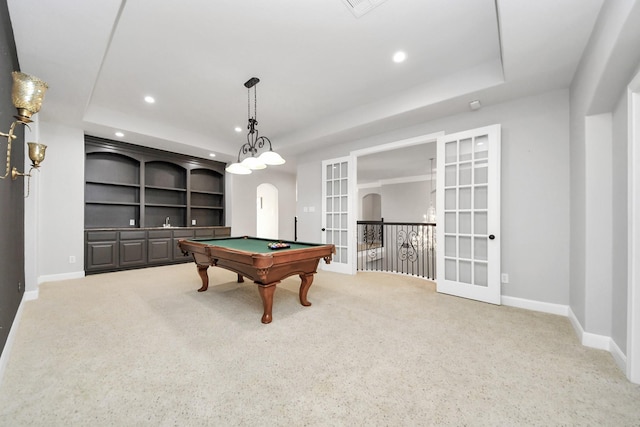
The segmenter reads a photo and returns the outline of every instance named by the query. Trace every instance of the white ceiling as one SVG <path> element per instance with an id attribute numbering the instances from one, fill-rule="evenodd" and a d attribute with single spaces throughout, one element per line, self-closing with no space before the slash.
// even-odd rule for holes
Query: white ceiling
<path id="1" fill-rule="evenodd" d="M 221 161 L 233 161 L 245 138 L 247 122 L 247 90 L 243 84 L 251 77 L 258 76 L 258 131 L 272 140 L 274 147 L 294 165 L 295 154 L 321 145 L 337 144 L 467 110 L 470 100 L 480 99 L 484 106 L 535 93 L 569 86 L 604 0 L 388 0 L 358 19 L 341 0 L 184 0 L 179 2 L 166 0 L 8 0 L 21 70 L 47 81 L 49 86 L 39 119 L 79 127 L 93 135 L 115 139 L 114 131 L 125 132 L 125 141 L 206 158 L 213 151 Z M 392 53 L 401 49 L 409 56 L 404 64 L 392 63 Z M 143 101 L 144 95 L 152 95 L 158 101 L 150 106 Z"/>

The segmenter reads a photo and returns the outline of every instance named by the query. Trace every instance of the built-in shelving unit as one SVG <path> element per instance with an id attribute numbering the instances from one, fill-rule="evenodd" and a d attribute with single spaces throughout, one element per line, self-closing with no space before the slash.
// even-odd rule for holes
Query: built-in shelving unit
<path id="1" fill-rule="evenodd" d="M 189 261 L 177 248 L 177 241 L 181 238 L 213 237 L 230 236 L 230 229 L 225 226 L 224 163 L 191 157 L 178 154 L 85 135 L 85 269 L 87 273 L 109 271 Z M 172 228 L 162 227 L 168 222 Z"/>
<path id="2" fill-rule="evenodd" d="M 119 227 L 129 226 L 131 218 L 137 220 L 140 216 L 140 161 L 127 155 L 111 152 L 95 152 L 87 154 L 85 166 L 85 228 L 91 228 L 104 226 Z"/>
<path id="3" fill-rule="evenodd" d="M 224 226 L 225 221 L 224 212 L 224 163 L 190 157 L 179 154 L 107 140 L 86 135 L 85 140 L 86 156 L 85 171 L 85 228 L 124 227 L 138 228 L 145 227 L 160 227 L 168 221 L 171 226 L 183 227 L 192 226 Z"/>

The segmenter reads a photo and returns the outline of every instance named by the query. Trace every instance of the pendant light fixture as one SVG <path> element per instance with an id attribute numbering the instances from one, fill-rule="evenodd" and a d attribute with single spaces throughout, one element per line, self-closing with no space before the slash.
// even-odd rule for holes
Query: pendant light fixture
<path id="1" fill-rule="evenodd" d="M 269 165 L 280 165 L 285 163 L 285 160 L 277 153 L 273 151 L 271 141 L 265 136 L 260 136 L 257 127 L 257 96 L 256 85 L 260 81 L 257 77 L 253 77 L 243 84 L 248 90 L 248 127 L 247 142 L 240 147 L 237 162 L 233 163 L 226 168 L 227 172 L 235 174 L 249 174 L 254 170 L 264 169 Z M 253 88 L 254 96 L 254 107 L 252 116 L 250 98 L 251 88 Z M 266 149 L 259 156 L 258 152 L 262 149 Z M 246 157 L 241 161 L 242 156 Z M 268 151 L 266 148 L 268 144 Z"/>

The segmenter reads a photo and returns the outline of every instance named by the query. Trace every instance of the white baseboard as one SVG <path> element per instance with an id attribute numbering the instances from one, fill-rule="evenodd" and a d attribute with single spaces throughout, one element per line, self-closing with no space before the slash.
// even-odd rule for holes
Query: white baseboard
<path id="1" fill-rule="evenodd" d="M 520 308 L 536 311 L 564 316 L 568 316 L 569 310 L 569 306 L 565 305 L 556 304 L 536 301 L 513 297 L 507 296 L 501 296 L 501 303 L 504 305 Z"/>
<path id="2" fill-rule="evenodd" d="M 627 358 L 625 354 L 621 350 L 615 342 L 615 341 L 611 340 L 611 347 L 610 351 L 616 363 L 623 373 L 627 373 Z"/>
<path id="3" fill-rule="evenodd" d="M 85 273 L 84 271 L 66 273 L 49 275 L 38 276 L 38 285 L 39 285 L 45 282 L 50 282 L 66 280 L 71 279 L 81 278 L 85 277 Z"/>
<path id="4" fill-rule="evenodd" d="M 9 358 L 17 329 L 18 329 L 18 325 L 22 315 L 23 308 L 23 304 L 25 300 L 24 294 L 15 316 L 13 322 L 3 349 L 0 355 L 0 385 L 1 387 L 3 378 Z"/>
<path id="5" fill-rule="evenodd" d="M 568 317 L 581 344 L 587 347 L 609 351 L 622 372 L 626 372 L 627 359 L 626 356 L 611 337 L 585 332 L 582 326 L 569 306 L 535 301 L 506 296 L 502 296 L 501 299 L 503 305 L 511 306 L 536 311 Z"/>
<path id="6" fill-rule="evenodd" d="M 582 345 L 593 348 L 609 351 L 611 352 L 612 346 L 611 348 L 612 341 L 611 337 L 585 332 L 582 326 L 573 312 L 569 307 L 569 312 L 568 316 L 575 331 L 577 335 L 580 340 Z"/>
<path id="7" fill-rule="evenodd" d="M 23 300 L 26 301 L 28 301 L 37 300 L 39 296 L 39 290 L 37 289 L 34 291 L 25 291 L 23 296 Z"/>

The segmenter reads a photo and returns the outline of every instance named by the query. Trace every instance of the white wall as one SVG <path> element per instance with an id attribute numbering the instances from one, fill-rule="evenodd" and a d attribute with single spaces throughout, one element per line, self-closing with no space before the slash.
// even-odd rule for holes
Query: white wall
<path id="1" fill-rule="evenodd" d="M 36 179 L 41 180 L 38 184 L 38 214 L 40 230 L 37 246 L 39 265 L 37 266 L 39 282 L 64 278 L 82 276 L 84 271 L 84 134 L 82 130 L 67 127 L 46 122 L 39 123 L 40 142 L 47 145 L 46 158 L 42 165 L 40 174 Z M 69 256 L 75 256 L 76 263 L 69 263 Z"/>
<path id="2" fill-rule="evenodd" d="M 255 236 L 257 223 L 256 204 L 257 188 L 260 184 L 267 183 L 272 185 L 278 189 L 279 237 L 286 240 L 294 240 L 294 226 L 296 207 L 296 182 L 295 175 L 278 171 L 278 166 L 271 166 L 266 169 L 255 171 L 249 175 L 240 175 L 226 174 L 226 180 L 228 184 L 226 190 L 226 201 L 228 212 L 226 225 L 231 227 L 232 236 L 239 236 L 244 235 Z"/>
<path id="3" fill-rule="evenodd" d="M 411 182 L 400 184 L 392 184 L 384 185 L 380 188 L 382 217 L 387 222 L 424 222 L 428 207 L 429 188 L 428 181 L 422 181 L 418 182 Z"/>
<path id="4" fill-rule="evenodd" d="M 486 106 L 480 110 L 448 117 L 409 128 L 398 130 L 336 147 L 330 146 L 305 154 L 298 159 L 298 192 L 306 197 L 298 203 L 299 216 L 301 206 L 321 206 L 321 160 L 346 155 L 352 151 L 441 131 L 451 133 L 498 123 L 502 125 L 502 229 L 502 270 L 510 275 L 510 283 L 503 286 L 502 294 L 532 300 L 557 304 L 569 304 L 569 298 L 569 98 L 567 90 L 560 90 L 492 106 Z M 300 224 L 300 232 L 306 240 L 321 241 L 321 211 L 305 214 L 305 221 Z"/>

